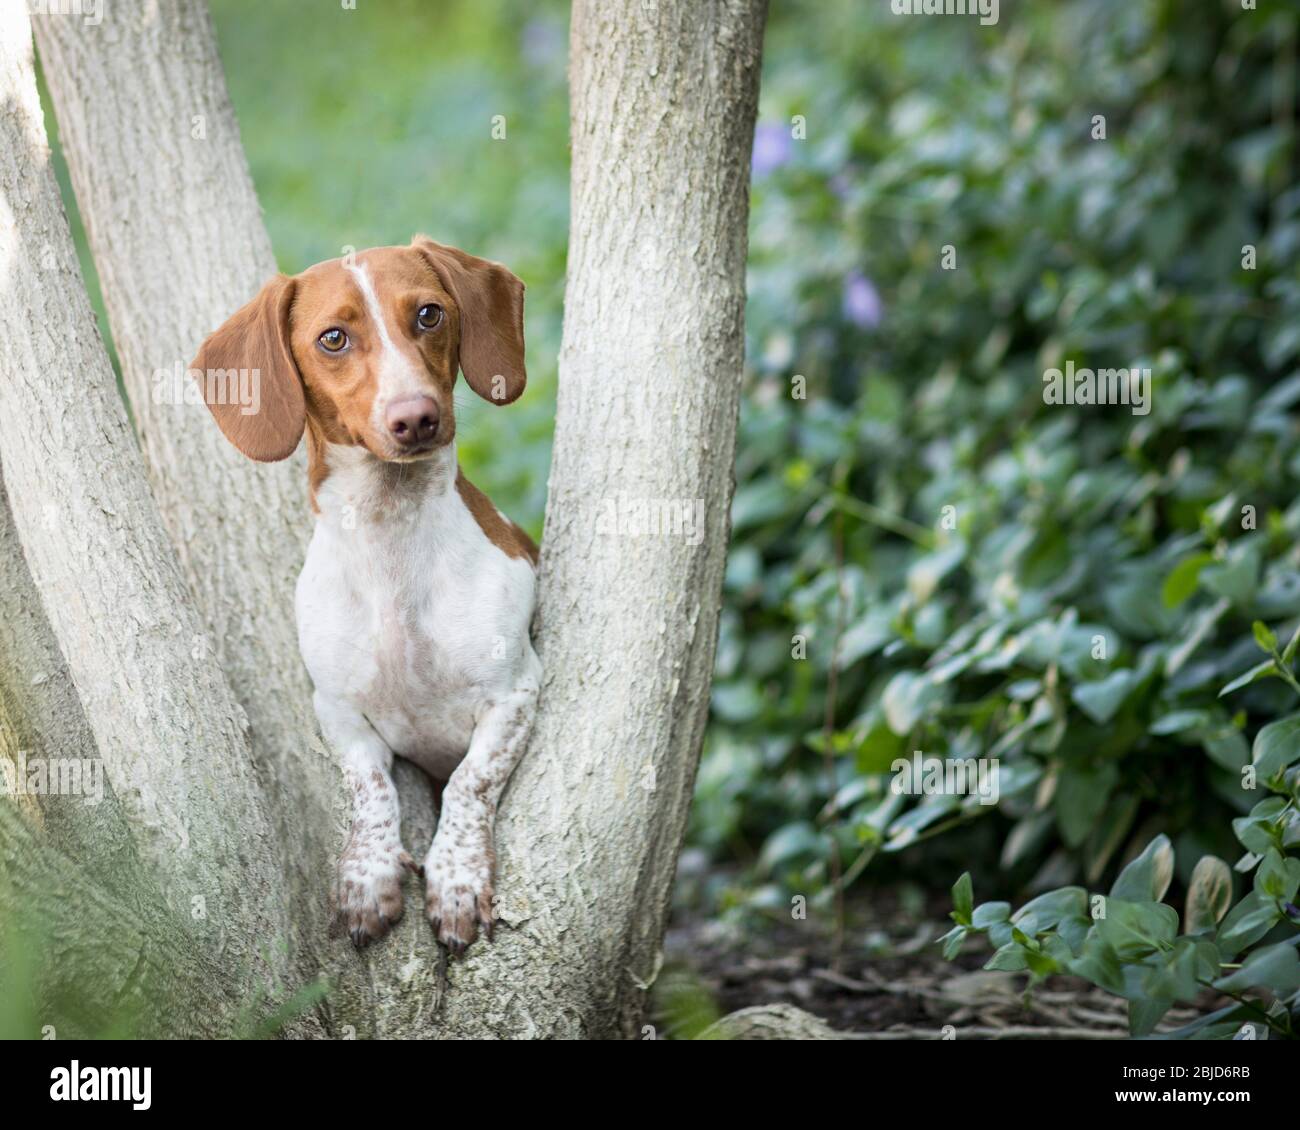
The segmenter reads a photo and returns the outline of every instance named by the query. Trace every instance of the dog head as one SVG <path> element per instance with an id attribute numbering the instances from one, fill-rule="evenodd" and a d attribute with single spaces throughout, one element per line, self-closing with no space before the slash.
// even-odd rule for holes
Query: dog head
<path id="1" fill-rule="evenodd" d="M 523 283 L 506 268 L 418 235 L 408 247 L 379 247 L 316 265 L 295 276 L 277 276 L 203 342 L 190 370 L 203 386 L 204 399 L 226 437 L 243 453 L 260 462 L 288 458 L 308 428 L 314 451 L 326 444 L 357 446 L 384 462 L 419 462 L 450 443 L 456 433 L 452 392 L 458 370 L 477 394 L 496 405 L 513 402 L 524 390 Z M 249 373 L 257 387 L 256 410 L 222 395 L 229 373 Z"/>

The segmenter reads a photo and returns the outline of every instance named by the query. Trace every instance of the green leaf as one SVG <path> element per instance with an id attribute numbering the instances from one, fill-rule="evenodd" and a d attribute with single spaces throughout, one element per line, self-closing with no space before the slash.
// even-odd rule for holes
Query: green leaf
<path id="1" fill-rule="evenodd" d="M 776 868 L 800 857 L 820 854 L 824 841 L 814 826 L 810 822 L 804 821 L 783 826 L 768 838 L 760 854 L 758 865 L 761 872 L 770 873 Z"/>
<path id="2" fill-rule="evenodd" d="M 1263 857 L 1270 849 L 1281 846 L 1281 830 L 1277 819 L 1288 808 L 1288 802 L 1280 797 L 1269 797 L 1255 806 L 1248 816 L 1234 819 L 1232 825 L 1234 833 L 1240 842 L 1251 852 Z"/>
<path id="3" fill-rule="evenodd" d="M 1010 904 L 1006 902 L 990 902 L 982 904 L 975 909 L 972 918 L 972 923 L 976 928 L 987 929 L 995 924 L 1008 921 L 1010 917 Z"/>
<path id="4" fill-rule="evenodd" d="M 888 838 L 883 849 L 888 852 L 900 851 L 914 843 L 926 828 L 950 816 L 960 807 L 961 797 L 949 794 L 938 794 L 926 797 L 923 802 L 908 810 L 890 824 L 887 831 Z"/>
<path id="5" fill-rule="evenodd" d="M 1202 735 L 1202 745 L 1210 759 L 1216 764 L 1228 770 L 1236 775 L 1250 760 L 1250 747 L 1242 733 L 1230 724 L 1222 728 Z"/>
<path id="6" fill-rule="evenodd" d="M 1097 724 L 1104 725 L 1110 722 L 1141 678 L 1135 670 L 1121 669 L 1112 672 L 1100 681 L 1076 685 L 1071 693 L 1072 700 Z"/>
<path id="7" fill-rule="evenodd" d="M 1084 940 L 1081 956 L 1069 964 L 1069 971 L 1113 993 L 1124 993 L 1125 986 L 1122 968 L 1119 957 L 1094 929 Z"/>
<path id="8" fill-rule="evenodd" d="M 1019 943 L 1012 941 L 999 948 L 992 956 L 983 968 L 987 970 L 1014 972 L 1024 971 L 1027 967 L 1026 951 Z"/>
<path id="9" fill-rule="evenodd" d="M 906 736 L 921 718 L 945 698 L 944 688 L 935 684 L 926 674 L 903 670 L 894 676 L 884 690 L 881 700 L 886 722 L 895 735 Z"/>
<path id="10" fill-rule="evenodd" d="M 892 732 L 884 721 L 880 720 L 872 725 L 860 739 L 855 754 L 855 762 L 858 772 L 864 775 L 889 771 L 893 761 L 897 759 L 903 750 L 902 740 Z"/>
<path id="11" fill-rule="evenodd" d="M 1230 959 L 1263 937 L 1282 917 L 1274 902 L 1264 898 L 1255 890 L 1243 897 L 1222 922 L 1215 940 L 1224 959 Z"/>
<path id="12" fill-rule="evenodd" d="M 1232 820 L 1232 825 L 1234 833 L 1243 846 L 1256 855 L 1263 855 L 1276 846 L 1277 841 L 1275 828 L 1266 821 L 1261 821 L 1248 816 Z"/>
<path id="13" fill-rule="evenodd" d="M 1165 664 L 1165 674 L 1171 678 L 1179 672 L 1187 661 L 1213 633 L 1219 621 L 1231 608 L 1231 602 L 1221 598 L 1215 604 L 1202 610 L 1193 617 L 1189 625 L 1179 631 L 1177 641 L 1168 653 Z"/>
<path id="14" fill-rule="evenodd" d="M 1141 1038 L 1149 1035 L 1174 1003 L 1171 998 L 1148 997 L 1129 1001 L 1129 1026 L 1131 1035 L 1136 1038 Z"/>
<path id="15" fill-rule="evenodd" d="M 1055 808 L 1062 835 L 1068 845 L 1077 846 L 1086 839 L 1105 809 L 1109 798 L 1118 781 L 1118 771 L 1112 763 L 1095 769 L 1069 767 L 1061 773 L 1055 796 Z"/>
<path id="16" fill-rule="evenodd" d="M 949 930 L 940 940 L 942 944 L 942 954 L 945 960 L 951 961 L 958 955 L 968 935 L 968 931 L 965 926 L 958 925 Z"/>
<path id="17" fill-rule="evenodd" d="M 1208 553 L 1199 553 L 1186 558 L 1172 570 L 1162 586 L 1161 595 L 1164 606 L 1168 608 L 1176 608 L 1187 600 L 1196 590 L 1201 570 L 1214 561 L 1213 555 Z"/>
<path id="18" fill-rule="evenodd" d="M 1120 873 L 1110 891 L 1110 898 L 1139 902 L 1149 901 L 1159 902 L 1167 891 L 1173 875 L 1174 854 L 1171 842 L 1166 835 L 1161 834 L 1154 838 L 1137 858 L 1132 860 Z"/>
<path id="19" fill-rule="evenodd" d="M 969 872 L 964 872 L 952 887 L 951 893 L 954 908 L 951 914 L 954 920 L 963 925 L 970 925 L 972 921 L 973 897 L 973 885 Z"/>
<path id="20" fill-rule="evenodd" d="M 1045 951 L 1030 951 L 1025 954 L 1026 964 L 1033 977 L 1035 983 L 1063 970 L 1062 964 L 1051 954 Z"/>
<path id="21" fill-rule="evenodd" d="M 1167 634 L 1179 618 L 1163 604 L 1160 593 L 1162 586 L 1159 573 L 1149 567 L 1125 570 L 1116 582 L 1106 586 L 1103 597 L 1107 611 L 1119 628 L 1129 634 L 1143 638 L 1153 638 Z"/>
<path id="22" fill-rule="evenodd" d="M 1055 929 L 1062 919 L 1087 915 L 1087 892 L 1081 887 L 1066 887 L 1037 896 L 1018 910 L 1011 919 L 1018 924 L 1028 918 L 1033 918 L 1036 931 Z"/>
<path id="23" fill-rule="evenodd" d="M 1073 954 L 1081 954 L 1086 938 L 1090 935 L 1093 925 L 1093 920 L 1090 915 L 1071 915 L 1061 919 L 1056 928 L 1059 936 Z"/>
<path id="24" fill-rule="evenodd" d="M 1180 710 L 1164 715 L 1152 722 L 1148 728 L 1149 733 L 1157 735 L 1168 735 L 1195 729 L 1207 724 L 1211 718 L 1209 712 L 1202 710 Z"/>
<path id="25" fill-rule="evenodd" d="M 1291 942 L 1281 942 L 1256 951 L 1248 956 L 1239 970 L 1215 982 L 1215 987 L 1223 991 L 1239 992 L 1246 989 L 1259 988 L 1267 989 L 1276 997 L 1284 997 L 1300 988 L 1300 956 Z"/>
<path id="26" fill-rule="evenodd" d="M 1151 997 L 1188 1001 L 1195 999 L 1203 988 L 1202 982 L 1211 980 L 1218 975 L 1220 966 L 1217 949 L 1209 941 L 1179 938 L 1170 950 L 1161 955 L 1155 968 L 1145 978 L 1142 984 L 1142 991 Z"/>
<path id="27" fill-rule="evenodd" d="M 1233 888 L 1231 871 L 1226 862 L 1214 856 L 1202 856 L 1196 865 L 1189 881 L 1184 914 L 1184 933 L 1193 934 L 1213 928 L 1229 910 Z"/>
<path id="28" fill-rule="evenodd" d="M 986 932 L 990 945 L 996 949 L 1002 947 L 1013 940 L 1014 928 L 1009 920 L 991 924 Z"/>
<path id="29" fill-rule="evenodd" d="M 1257 620 L 1252 623 L 1252 630 L 1256 644 L 1267 654 L 1272 655 L 1277 651 L 1278 641 L 1274 632 L 1261 621 Z"/>
<path id="30" fill-rule="evenodd" d="M 1129 961 L 1142 958 L 1171 944 L 1177 934 L 1178 917 L 1173 908 L 1158 902 L 1131 902 L 1112 897 L 1107 900 L 1104 917 L 1098 919 L 1096 925 L 1097 936 L 1114 951 L 1121 961 Z"/>
<path id="31" fill-rule="evenodd" d="M 1282 654 L 1282 658 L 1284 663 L 1290 664 L 1300 649 L 1300 625 L 1298 625 Z"/>
<path id="32" fill-rule="evenodd" d="M 1266 677 L 1281 675 L 1280 671 L 1275 662 L 1271 659 L 1262 662 L 1253 667 L 1223 687 L 1220 691 L 1218 697 L 1222 697 Z"/>
<path id="33" fill-rule="evenodd" d="M 1206 568 L 1201 575 L 1201 579 L 1207 590 L 1230 601 L 1241 610 L 1247 608 L 1253 600 L 1258 587 L 1259 551 L 1255 543 L 1245 543 L 1232 547 L 1223 561 Z"/>
<path id="34" fill-rule="evenodd" d="M 1300 713 L 1269 724 L 1262 728 L 1256 737 L 1252 751 L 1252 762 L 1261 777 L 1266 780 L 1300 759 Z"/>
<path id="35" fill-rule="evenodd" d="M 1285 857 L 1275 849 L 1269 849 L 1255 876 L 1255 889 L 1266 897 L 1285 902 L 1293 901 L 1300 887 L 1300 859 Z"/>

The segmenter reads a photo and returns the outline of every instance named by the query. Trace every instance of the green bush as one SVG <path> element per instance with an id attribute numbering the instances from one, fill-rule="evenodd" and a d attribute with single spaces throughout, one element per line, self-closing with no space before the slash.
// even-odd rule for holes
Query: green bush
<path id="1" fill-rule="evenodd" d="M 807 4 L 771 28 L 755 161 L 749 320 L 751 375 L 741 419 L 734 525 L 711 723 L 690 836 L 716 858 L 747 864 L 721 898 L 747 908 L 787 906 L 791 892 L 827 891 L 836 853 L 849 881 L 892 856 L 904 868 L 965 859 L 1002 894 L 1101 882 L 1158 834 L 1168 835 L 1184 886 L 1201 856 L 1231 856 L 1233 818 L 1248 818 L 1258 796 L 1241 785 L 1259 727 L 1292 709 L 1291 690 L 1278 678 L 1219 690 L 1255 665 L 1254 619 L 1288 634 L 1300 615 L 1300 510 L 1293 498 L 1300 457 L 1294 406 L 1300 395 L 1300 203 L 1293 132 L 1269 76 L 1295 54 L 1296 14 L 1210 4 L 1192 21 L 1174 0 L 1119 1 L 1018 7 L 994 29 L 963 20 L 907 21 Z M 899 796 L 890 791 L 892 762 L 917 750 L 937 757 L 998 759 L 1002 794 L 996 807 L 973 796 Z M 1045 404 L 1044 371 L 1067 365 L 1151 369 L 1151 411 Z M 826 48 L 814 79 L 800 46 L 810 34 Z M 1094 138 L 1094 115 L 1106 116 L 1106 139 Z"/>
<path id="2" fill-rule="evenodd" d="M 955 957 L 970 934 L 985 934 L 996 950 L 985 969 L 1029 972 L 1032 985 L 1055 973 L 1071 972 L 1129 1000 L 1130 1032 L 1147 1037 L 1176 1001 L 1190 1002 L 1211 988 L 1236 1002 L 1162 1035 L 1175 1039 L 1243 1037 L 1246 1026 L 1265 1029 L 1275 1038 L 1300 1039 L 1300 909 L 1293 902 L 1300 887 L 1300 819 L 1297 815 L 1296 773 L 1284 781 L 1279 773 L 1273 796 L 1257 804 L 1248 816 L 1234 822 L 1240 841 L 1249 848 L 1236 870 L 1254 872 L 1252 889 L 1232 905 L 1233 879 L 1228 864 L 1214 856 L 1201 856 L 1188 883 L 1182 920 L 1174 908 L 1162 901 L 1174 873 L 1174 851 L 1167 837 L 1159 836 L 1119 874 L 1106 897 L 1073 885 L 1039 895 L 1012 914 L 1008 902 L 973 905 L 971 875 L 965 872 L 953 889 L 955 927 L 943 939 L 946 957 Z"/>
<path id="3" fill-rule="evenodd" d="M 1241 1036 L 1247 1026 L 1263 1025 L 1273 1036 L 1300 1039 L 1300 909 L 1295 902 L 1300 886 L 1300 752 L 1300 713 L 1265 725 L 1255 738 L 1249 765 L 1241 769 L 1243 788 L 1270 793 L 1231 825 L 1245 851 L 1234 870 L 1254 876 L 1251 888 L 1234 906 L 1232 869 L 1215 855 L 1202 856 L 1188 878 L 1181 934 L 1178 913 L 1162 901 L 1173 878 L 1175 856 L 1168 837 L 1160 835 L 1123 869 L 1105 898 L 1077 886 L 1046 892 L 1011 915 L 1008 902 L 974 905 L 969 872 L 952 888 L 955 926 L 943 939 L 945 957 L 954 958 L 970 934 L 985 934 L 996 949 L 986 969 L 1030 972 L 1032 984 L 1053 973 L 1071 972 L 1129 1000 L 1133 1035 L 1148 1036 L 1175 1001 L 1191 1002 L 1209 987 L 1237 1001 L 1169 1034 L 1172 1038 Z M 1293 665 L 1300 647 L 1300 628 L 1283 650 L 1271 629 L 1256 621 L 1253 635 L 1268 657 L 1222 690 L 1225 695 L 1261 679 L 1278 678 L 1300 693 Z"/>

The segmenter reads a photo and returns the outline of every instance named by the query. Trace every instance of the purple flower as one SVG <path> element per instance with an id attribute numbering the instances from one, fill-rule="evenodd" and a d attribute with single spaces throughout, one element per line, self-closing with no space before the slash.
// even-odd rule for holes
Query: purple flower
<path id="1" fill-rule="evenodd" d="M 791 158 L 793 150 L 793 140 L 787 128 L 783 125 L 771 122 L 761 122 L 756 126 L 752 157 L 752 171 L 755 178 L 763 177 L 787 163 Z"/>
<path id="2" fill-rule="evenodd" d="M 844 282 L 842 305 L 844 317 L 853 324 L 861 328 L 873 329 L 879 326 L 883 318 L 883 304 L 879 294 L 872 282 L 860 272 L 855 270 L 846 275 Z"/>
<path id="3" fill-rule="evenodd" d="M 521 52 L 526 62 L 535 67 L 543 68 L 564 57 L 566 46 L 563 27 L 553 20 L 538 17 L 528 21 L 524 26 L 521 33 Z"/>

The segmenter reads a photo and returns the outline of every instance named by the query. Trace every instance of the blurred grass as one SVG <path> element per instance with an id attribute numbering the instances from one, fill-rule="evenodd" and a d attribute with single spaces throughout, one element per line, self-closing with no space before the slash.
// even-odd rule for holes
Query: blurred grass
<path id="1" fill-rule="evenodd" d="M 498 412 L 458 385 L 459 451 L 467 472 L 504 510 L 539 537 L 544 509 L 561 321 L 568 210 L 567 4 L 552 0 L 363 1 L 350 11 L 337 4 L 272 0 L 253 6 L 239 0 L 216 0 L 211 5 L 231 97 L 238 114 L 244 146 L 281 269 L 293 273 L 352 248 L 406 243 L 416 231 L 506 264 L 525 281 L 529 391 L 509 412 Z M 494 138 L 494 118 L 504 118 L 505 138 Z"/>

